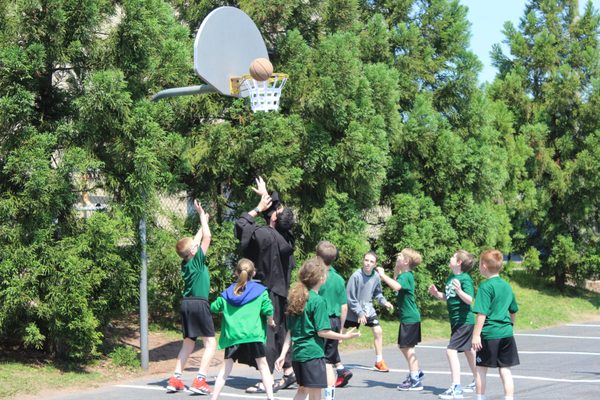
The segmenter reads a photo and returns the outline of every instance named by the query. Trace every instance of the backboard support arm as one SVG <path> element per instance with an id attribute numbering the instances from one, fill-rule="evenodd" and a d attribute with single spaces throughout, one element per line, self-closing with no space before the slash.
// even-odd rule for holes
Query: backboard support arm
<path id="1" fill-rule="evenodd" d="M 175 88 L 167 89 L 161 91 L 154 95 L 151 100 L 154 102 L 163 98 L 190 95 L 209 93 L 216 93 L 218 90 L 209 84 L 205 84 L 201 85 Z"/>

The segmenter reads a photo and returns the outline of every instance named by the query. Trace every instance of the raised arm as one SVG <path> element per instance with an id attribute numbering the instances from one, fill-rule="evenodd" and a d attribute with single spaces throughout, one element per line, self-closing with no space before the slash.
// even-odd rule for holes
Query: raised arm
<path id="1" fill-rule="evenodd" d="M 386 275 L 384 269 L 381 267 L 377 267 L 376 269 L 382 281 L 391 288 L 395 291 L 398 291 L 402 289 L 402 286 L 396 281 L 390 277 Z"/>
<path id="2" fill-rule="evenodd" d="M 196 241 L 198 237 L 198 243 L 204 254 L 206 254 L 211 242 L 211 232 L 208 224 L 209 218 L 209 214 L 204 211 L 201 204 L 198 200 L 194 200 L 194 206 L 200 217 L 201 227 L 198 232 L 194 238 Z"/>

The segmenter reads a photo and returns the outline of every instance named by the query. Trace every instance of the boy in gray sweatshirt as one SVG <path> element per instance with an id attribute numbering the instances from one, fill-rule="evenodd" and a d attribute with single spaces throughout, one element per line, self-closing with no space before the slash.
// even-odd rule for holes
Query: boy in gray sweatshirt
<path id="1" fill-rule="evenodd" d="M 376 298 L 380 304 L 392 311 L 394 306 L 384 298 L 382 291 L 381 281 L 378 274 L 374 272 L 377 260 L 377 256 L 373 251 L 369 251 L 363 258 L 363 267 L 359 269 L 349 278 L 346 289 L 347 293 L 348 311 L 345 323 L 344 328 L 358 327 L 362 324 L 372 328 L 374 339 L 374 344 L 376 355 L 375 370 L 382 372 L 390 372 L 383 358 L 382 353 L 382 341 L 383 333 L 377 317 L 376 311 L 373 305 L 373 299 Z"/>

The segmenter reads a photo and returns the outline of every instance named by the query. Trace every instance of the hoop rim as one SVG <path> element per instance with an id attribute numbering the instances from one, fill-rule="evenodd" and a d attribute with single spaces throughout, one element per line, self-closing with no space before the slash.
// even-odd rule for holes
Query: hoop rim
<path id="1" fill-rule="evenodd" d="M 230 90 L 232 96 L 241 97 L 241 92 L 240 88 L 245 81 L 252 80 L 256 82 L 265 82 L 272 83 L 276 80 L 285 80 L 289 79 L 289 75 L 285 73 L 273 73 L 269 78 L 263 81 L 258 81 L 253 78 L 250 74 L 244 74 L 240 76 L 234 76 L 230 77 Z"/>

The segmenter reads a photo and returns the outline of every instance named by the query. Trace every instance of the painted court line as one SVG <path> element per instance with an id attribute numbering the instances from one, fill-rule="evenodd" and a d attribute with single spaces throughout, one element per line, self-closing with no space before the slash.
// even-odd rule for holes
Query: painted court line
<path id="1" fill-rule="evenodd" d="M 134 389 L 147 390 L 161 391 L 165 391 L 164 387 L 155 386 L 137 385 L 114 385 L 114 387 Z M 257 396 L 246 395 L 240 394 L 236 394 L 221 392 L 218 396 L 238 398 L 255 399 L 264 399 L 264 394 Z M 294 398 L 289 397 L 285 397 L 275 396 L 274 399 L 286 400 L 290 400 Z M 186 389 L 181 392 L 190 393 L 194 393 Z M 202 395 L 197 397 L 203 397 Z"/>
<path id="2" fill-rule="evenodd" d="M 544 334 L 516 334 L 513 336 L 532 337 L 541 337 L 558 338 L 579 339 L 600 340 L 600 337 L 580 336 L 557 335 Z"/>
<path id="3" fill-rule="evenodd" d="M 600 356 L 600 353 L 592 352 L 580 352 L 558 351 L 525 351 L 519 350 L 518 353 L 521 354 L 535 354 L 558 355 L 581 355 L 596 356 Z M 448 347 L 444 346 L 417 345 L 418 348 L 437 349 L 445 349 Z"/>
<path id="4" fill-rule="evenodd" d="M 600 327 L 600 324 L 566 324 L 566 326 L 577 327 Z"/>
<path id="5" fill-rule="evenodd" d="M 533 376 L 528 376 L 518 375 L 512 374 L 513 378 L 526 380 L 545 381 L 553 382 L 570 383 L 600 383 L 600 379 L 573 379 L 553 378 Z M 426 370 L 424 374 L 439 375 L 450 375 L 450 371 L 434 371 Z M 375 368 L 356 365 L 354 367 L 359 369 L 368 370 L 374 371 Z M 409 370 L 395 369 L 390 368 L 391 372 L 407 373 Z M 488 373 L 487 376 L 490 377 L 500 378 L 499 374 L 492 374 Z M 460 373 L 463 375 L 472 376 L 472 373 Z"/>

